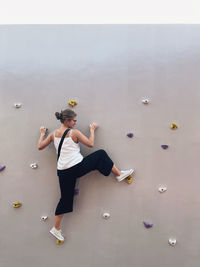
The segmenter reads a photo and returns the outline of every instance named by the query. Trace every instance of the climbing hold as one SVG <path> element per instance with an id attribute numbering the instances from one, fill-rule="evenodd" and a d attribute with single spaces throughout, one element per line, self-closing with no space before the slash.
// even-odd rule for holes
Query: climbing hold
<path id="1" fill-rule="evenodd" d="M 178 128 L 178 126 L 174 123 L 172 123 L 171 126 L 170 126 L 172 130 L 174 130 Z"/>
<path id="2" fill-rule="evenodd" d="M 145 227 L 148 228 L 150 228 L 154 225 L 152 223 L 148 223 L 144 221 L 143 222 Z"/>
<path id="3" fill-rule="evenodd" d="M 128 137 L 131 138 L 135 135 L 134 134 L 130 132 L 130 133 L 127 134 Z"/>
<path id="4" fill-rule="evenodd" d="M 125 179 L 128 184 L 131 184 L 133 180 L 132 175 L 130 175 L 126 178 Z"/>
<path id="5" fill-rule="evenodd" d="M 160 146 L 164 149 L 166 149 L 170 146 L 166 145 L 162 145 Z"/>
<path id="6" fill-rule="evenodd" d="M 38 167 L 37 163 L 32 163 L 31 165 L 30 163 L 30 167 L 33 169 L 39 168 Z"/>
<path id="7" fill-rule="evenodd" d="M 15 108 L 19 108 L 23 105 L 20 103 L 16 103 L 14 104 Z"/>
<path id="8" fill-rule="evenodd" d="M 41 220 L 45 221 L 48 217 L 49 216 L 43 216 L 42 215 Z"/>
<path id="9" fill-rule="evenodd" d="M 162 186 L 160 187 L 159 188 L 159 192 L 162 193 L 166 191 L 167 189 L 167 187 Z"/>
<path id="10" fill-rule="evenodd" d="M 56 241 L 57 245 L 61 245 L 64 241 L 59 240 L 57 239 Z"/>
<path id="11" fill-rule="evenodd" d="M 14 208 L 18 208 L 22 206 L 22 203 L 18 202 L 13 202 L 13 206 Z"/>
<path id="12" fill-rule="evenodd" d="M 103 218 L 105 219 L 109 219 L 110 218 L 110 214 L 106 212 L 104 213 L 103 214 Z"/>
<path id="13" fill-rule="evenodd" d="M 68 103 L 71 107 L 73 107 L 78 104 L 77 103 L 75 100 L 69 100 Z"/>
<path id="14" fill-rule="evenodd" d="M 79 193 L 79 189 L 77 188 L 75 189 L 74 190 L 74 195 L 78 195 Z"/>
<path id="15" fill-rule="evenodd" d="M 4 170 L 6 167 L 5 165 L 1 165 L 0 167 L 0 171 Z"/>
<path id="16" fill-rule="evenodd" d="M 144 104 L 148 104 L 149 102 L 149 100 L 147 99 L 143 99 L 142 101 Z"/>
<path id="17" fill-rule="evenodd" d="M 175 246 L 177 241 L 175 240 L 177 239 L 172 238 L 171 237 L 168 241 L 171 246 Z"/>

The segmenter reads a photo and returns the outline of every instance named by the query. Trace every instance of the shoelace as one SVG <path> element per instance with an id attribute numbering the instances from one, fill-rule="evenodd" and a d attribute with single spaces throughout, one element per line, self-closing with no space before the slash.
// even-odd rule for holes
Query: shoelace
<path id="1" fill-rule="evenodd" d="M 59 231 L 62 237 L 63 235 L 64 237 L 62 230 L 60 229 Z"/>

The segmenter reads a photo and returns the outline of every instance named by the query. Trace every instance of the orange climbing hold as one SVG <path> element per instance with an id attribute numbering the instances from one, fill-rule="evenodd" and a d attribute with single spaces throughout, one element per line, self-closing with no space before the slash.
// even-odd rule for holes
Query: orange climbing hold
<path id="1" fill-rule="evenodd" d="M 13 206 L 14 208 L 18 208 L 22 206 L 22 203 L 18 202 L 13 202 Z"/>
<path id="2" fill-rule="evenodd" d="M 73 107 L 78 104 L 77 103 L 75 100 L 69 100 L 68 103 L 71 107 Z"/>
<path id="3" fill-rule="evenodd" d="M 171 127 L 172 130 L 174 130 L 178 128 L 178 126 L 173 122 L 170 127 Z"/>
<path id="4" fill-rule="evenodd" d="M 59 240 L 57 239 L 56 241 L 57 245 L 61 245 L 64 241 Z"/>
<path id="5" fill-rule="evenodd" d="M 125 179 L 128 184 L 131 184 L 133 180 L 132 175 L 130 175 Z"/>

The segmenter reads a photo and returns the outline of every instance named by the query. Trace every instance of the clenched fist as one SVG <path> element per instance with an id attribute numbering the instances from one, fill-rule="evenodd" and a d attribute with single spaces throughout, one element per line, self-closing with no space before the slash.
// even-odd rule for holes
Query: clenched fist
<path id="1" fill-rule="evenodd" d="M 96 130 L 98 127 L 97 123 L 93 122 L 94 123 L 90 124 L 90 130 Z"/>

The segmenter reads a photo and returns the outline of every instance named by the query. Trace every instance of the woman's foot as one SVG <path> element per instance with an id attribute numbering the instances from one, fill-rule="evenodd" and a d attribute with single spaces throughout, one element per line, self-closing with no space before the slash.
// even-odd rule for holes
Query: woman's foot
<path id="1" fill-rule="evenodd" d="M 121 173 L 118 177 L 117 175 L 116 178 L 119 182 L 123 180 L 133 173 L 135 171 L 132 169 L 129 170 L 121 171 Z"/>
<path id="2" fill-rule="evenodd" d="M 61 230 L 57 230 L 54 226 L 50 231 L 51 234 L 55 236 L 58 240 L 63 241 L 64 241 L 64 236 L 63 238 L 62 231 Z"/>

